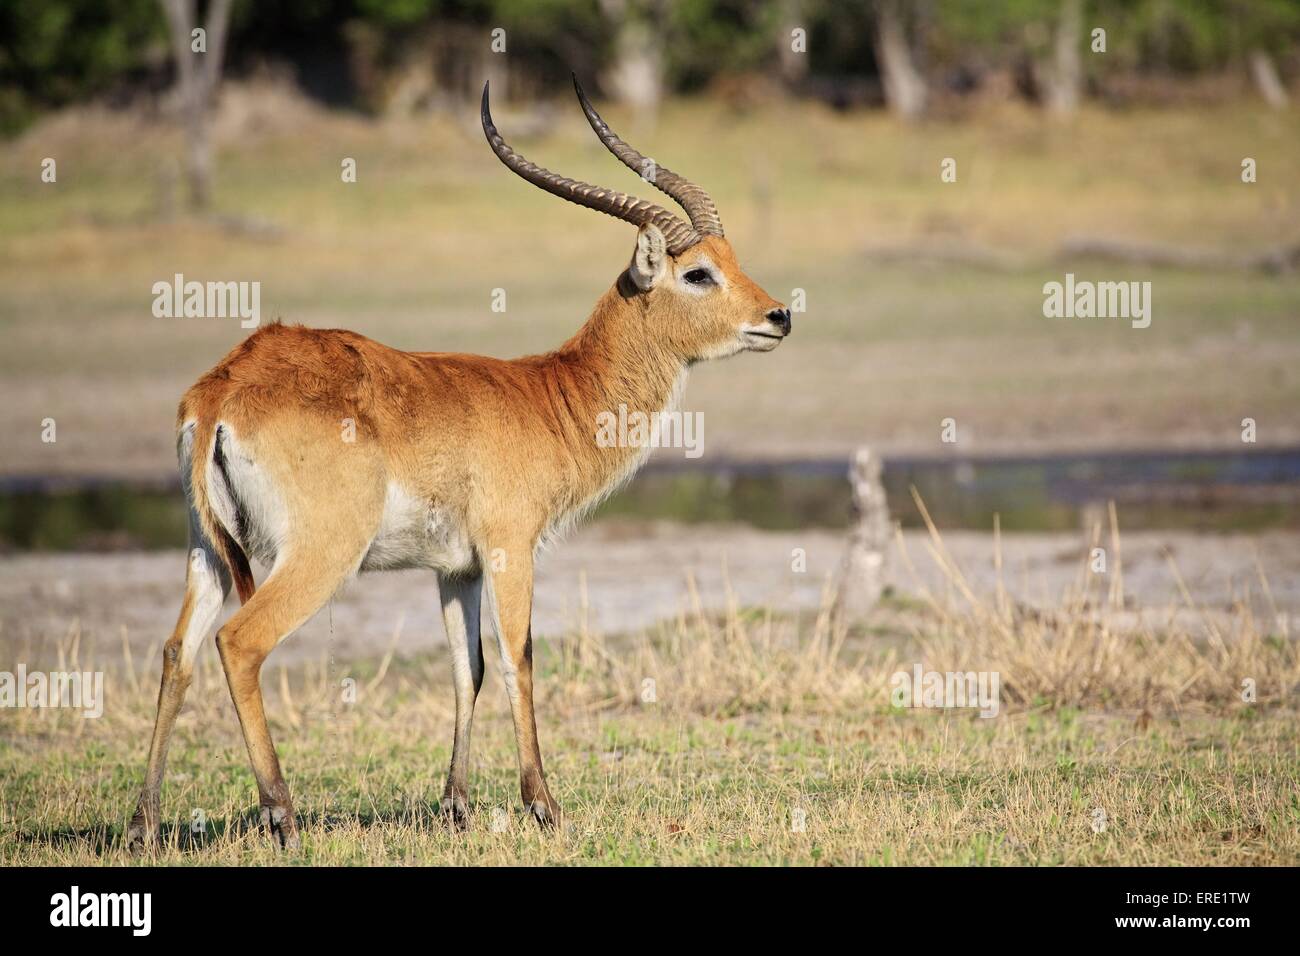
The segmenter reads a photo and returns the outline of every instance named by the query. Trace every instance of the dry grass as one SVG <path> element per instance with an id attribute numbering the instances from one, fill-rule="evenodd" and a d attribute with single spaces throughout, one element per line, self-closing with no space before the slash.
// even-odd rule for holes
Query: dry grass
<path id="1" fill-rule="evenodd" d="M 285 863 L 950 864 L 1295 864 L 1300 861 L 1300 770 L 1295 709 L 1300 662 L 1295 641 L 1267 633 L 1240 607 L 1226 629 L 1207 615 L 1204 631 L 1121 626 L 1083 588 L 1054 609 L 1028 614 L 1002 593 L 987 606 L 974 596 L 888 600 L 867 629 L 839 627 L 828 612 L 807 619 L 733 606 L 724 614 L 692 613 L 643 635 L 606 637 L 581 626 L 570 638 L 537 647 L 540 729 L 550 779 L 568 815 L 564 833 L 544 836 L 519 815 L 508 707 L 491 676 L 479 706 L 471 787 L 475 818 L 468 833 L 449 832 L 436 815 L 452 725 L 450 682 L 441 656 L 348 663 L 321 660 L 291 672 L 270 665 L 264 674 L 274 729 L 304 827 L 304 849 Z M 104 718 L 84 721 L 65 711 L 8 711 L 0 719 L 1 862 L 12 864 L 131 863 L 117 842 L 136 795 L 153 715 L 156 663 L 112 661 Z M 174 864 L 255 864 L 278 860 L 253 823 L 251 778 L 215 654 L 205 653 L 177 732 L 164 795 L 165 846 L 151 862 Z M 991 720 L 960 710 L 897 710 L 890 705 L 890 676 L 918 662 L 927 670 L 999 671 L 1003 709 Z M 108 662 L 82 660 L 73 634 L 44 666 L 95 669 Z M 337 689 L 345 676 L 357 681 L 356 703 L 342 703 Z M 1255 680 L 1257 700 L 1242 701 L 1242 678 Z M 1121 601 L 1122 579 L 1114 575 L 1105 598 Z M 954 593 L 962 592 L 961 570 L 950 566 Z M 950 563 L 937 533 L 933 556 Z"/>
<path id="2" fill-rule="evenodd" d="M 1254 618 L 1249 600 L 1237 599 L 1228 615 L 1200 613 L 1198 633 L 1160 623 L 1161 615 L 1141 615 L 1135 623 L 1127 621 L 1122 558 L 1123 550 L 1114 503 L 1110 507 L 1106 557 L 1110 564 L 1105 574 L 1090 572 L 1091 552 L 1081 562 L 1078 580 L 1055 608 L 1028 608 L 1010 599 L 1001 576 L 1000 533 L 994 530 L 995 563 L 999 571 L 996 595 L 992 603 L 977 596 L 945 546 L 922 500 L 913 495 L 930 532 L 930 555 L 943 568 L 961 601 L 955 608 L 921 591 L 937 622 L 932 636 L 920 631 L 915 636 L 922 658 L 943 662 L 935 669 L 956 671 L 987 670 L 1003 674 L 1002 694 L 1012 706 L 1034 706 L 1138 709 L 1147 719 L 1154 710 L 1181 715 L 1188 710 L 1225 709 L 1243 701 L 1243 681 L 1251 681 L 1257 703 L 1294 704 L 1300 680 L 1300 645 Z M 1171 556 L 1168 567 L 1188 607 L 1198 610 Z M 1271 622 L 1285 628 L 1286 619 L 1274 605 Z M 1269 595 L 1268 579 L 1260 573 L 1261 588 Z M 1100 544 L 1100 528 L 1093 528 L 1093 545 Z"/>

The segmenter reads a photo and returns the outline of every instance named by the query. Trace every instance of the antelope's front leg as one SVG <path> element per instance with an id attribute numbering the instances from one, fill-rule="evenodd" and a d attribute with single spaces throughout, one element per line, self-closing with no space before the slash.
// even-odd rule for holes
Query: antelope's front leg
<path id="1" fill-rule="evenodd" d="M 511 703 L 520 770 L 521 793 L 524 804 L 540 825 L 548 827 L 559 825 L 561 810 L 547 789 L 537 736 L 533 700 L 531 617 L 533 582 L 532 545 L 519 543 L 493 551 L 502 556 L 500 570 L 492 569 L 486 576 L 497 632 L 503 682 Z"/>

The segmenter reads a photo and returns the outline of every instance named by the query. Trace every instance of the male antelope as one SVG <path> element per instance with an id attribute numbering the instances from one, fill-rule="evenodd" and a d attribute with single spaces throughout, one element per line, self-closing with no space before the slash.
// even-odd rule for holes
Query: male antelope
<path id="1" fill-rule="evenodd" d="M 508 361 L 466 354 L 400 352 L 348 331 L 272 325 L 249 336 L 185 394 L 178 413 L 178 455 L 189 512 L 191 558 L 179 621 L 165 646 L 159 703 L 143 792 L 126 838 L 130 845 L 150 844 L 158 835 L 161 783 L 169 737 L 189 683 L 196 654 L 234 584 L 243 605 L 218 632 L 217 643 L 258 786 L 263 823 L 281 846 L 297 845 L 296 822 L 264 711 L 259 672 L 268 652 L 318 611 L 346 578 L 358 571 L 423 567 L 436 571 L 452 661 L 456 706 L 453 752 L 441 807 L 459 825 L 468 814 L 467 777 L 471 722 L 484 668 L 480 636 L 480 599 L 485 590 L 497 635 L 503 680 L 512 706 L 523 802 L 541 825 L 555 824 L 560 811 L 545 782 L 534 720 L 530 626 L 534 552 L 542 538 L 588 509 L 633 473 L 649 449 L 599 446 L 595 440 L 597 416 L 620 406 L 651 413 L 673 406 L 693 363 L 746 351 L 771 351 L 791 329 L 790 313 L 741 271 L 707 193 L 661 166 L 652 183 L 686 209 L 690 224 L 651 202 L 556 175 L 526 160 L 505 143 L 491 120 L 485 84 L 480 118 L 490 146 L 509 170 L 551 194 L 634 224 L 639 229 L 633 259 L 576 335 L 554 352 Z M 612 153 L 639 174 L 650 168 L 643 156 L 611 132 L 574 80 L 579 99 L 593 130 Z M 271 565 L 269 576 L 256 591 L 247 556 Z M 356 423 L 353 443 L 340 439 L 347 419 Z"/>

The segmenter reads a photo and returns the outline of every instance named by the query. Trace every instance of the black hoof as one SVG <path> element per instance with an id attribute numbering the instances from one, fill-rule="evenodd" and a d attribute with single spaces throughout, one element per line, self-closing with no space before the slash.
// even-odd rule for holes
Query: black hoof
<path id="1" fill-rule="evenodd" d="M 301 847 L 293 812 L 290 807 L 278 806 L 262 806 L 261 811 L 262 825 L 270 836 L 277 850 L 295 850 Z"/>

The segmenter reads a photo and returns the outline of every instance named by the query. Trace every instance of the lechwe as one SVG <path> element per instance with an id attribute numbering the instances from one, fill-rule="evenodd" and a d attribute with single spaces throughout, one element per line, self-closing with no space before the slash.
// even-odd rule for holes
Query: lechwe
<path id="1" fill-rule="evenodd" d="M 400 352 L 348 331 L 272 325 L 249 336 L 184 395 L 178 413 L 178 454 L 190 514 L 191 556 L 179 620 L 164 649 L 159 705 L 143 791 L 126 840 L 133 845 L 152 843 L 159 833 L 160 791 L 169 737 L 191 678 L 194 660 L 233 583 L 243 605 L 218 632 L 217 645 L 257 780 L 263 822 L 282 846 L 297 844 L 291 800 L 267 725 L 258 674 L 270 650 L 319 610 L 345 579 L 358 571 L 420 567 L 437 571 L 456 696 L 455 744 L 441 808 L 458 824 L 466 821 L 470 722 L 483 675 L 479 602 L 485 592 L 500 646 L 501 673 L 513 710 L 523 802 L 540 824 L 555 825 L 561 812 L 545 781 L 534 719 L 530 625 L 534 553 L 542 537 L 569 523 L 633 473 L 649 449 L 596 442 L 597 417 L 622 405 L 651 415 L 674 405 L 689 368 L 700 360 L 774 349 L 791 329 L 790 313 L 740 270 L 709 195 L 693 183 L 649 161 L 609 130 L 578 87 L 578 97 L 593 129 L 611 152 L 684 207 L 690 223 L 644 200 L 556 175 L 527 161 L 503 141 L 490 118 L 487 85 L 482 98 L 482 126 L 495 155 L 516 175 L 556 196 L 635 224 L 638 231 L 633 259 L 575 336 L 551 353 L 508 361 L 466 354 Z M 254 588 L 249 555 L 272 568 L 260 588 Z"/>

